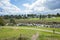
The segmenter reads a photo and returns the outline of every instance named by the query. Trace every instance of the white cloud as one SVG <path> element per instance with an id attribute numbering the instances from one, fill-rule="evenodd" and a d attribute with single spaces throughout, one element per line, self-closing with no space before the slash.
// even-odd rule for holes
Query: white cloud
<path id="1" fill-rule="evenodd" d="M 44 2 L 47 0 L 37 0 L 37 1 L 31 4 L 30 9 L 32 9 L 36 7 L 42 7 Z"/>
<path id="2" fill-rule="evenodd" d="M 28 4 L 24 4 L 22 5 L 26 7 L 26 12 L 30 12 L 28 11 L 31 10 L 37 12 L 48 10 L 50 10 L 48 8 L 44 7 L 43 3 L 44 4 L 45 1 L 46 3 L 46 0 L 36 0 L 35 2 L 31 4 L 31 5 L 27 3 Z"/>
<path id="3" fill-rule="evenodd" d="M 1 13 L 4 14 L 3 12 L 5 12 L 5 14 L 15 14 L 13 15 L 18 14 L 22 11 L 20 9 L 14 5 L 10 3 L 10 0 L 1 0 L 0 3 L 0 7 L 4 9 L 5 10 Z"/>
<path id="4" fill-rule="evenodd" d="M 0 7 L 4 9 L 4 13 L 2 14 L 6 13 L 4 14 L 17 14 L 21 13 L 25 14 L 23 13 L 28 14 L 29 12 L 29 14 L 34 12 L 38 12 L 36 13 L 41 12 L 41 13 L 44 12 L 51 13 L 60 12 L 60 8 L 59 10 L 60 6 L 59 7 L 58 5 L 60 5 L 60 1 L 58 0 L 53 1 L 55 0 L 37 0 L 31 4 L 27 3 L 24 3 L 23 5 L 26 9 L 23 10 L 23 11 L 14 5 L 10 3 L 10 0 L 0 0 Z M 52 10 L 50 8 L 56 9 L 54 10 Z M 51 7 L 49 6 L 52 5 Z M 14 0 L 16 1 L 18 0 Z M 56 2 L 56 3 L 55 4 L 55 2 Z M 56 5 L 57 3 L 57 6 Z M 54 7 L 55 8 L 53 8 L 53 7 Z M 58 8 L 58 9 L 57 10 L 57 8 Z"/>
<path id="5" fill-rule="evenodd" d="M 22 4 L 24 5 L 22 6 L 29 7 L 31 6 L 27 3 L 26 4 Z"/>
<path id="6" fill-rule="evenodd" d="M 28 2 L 27 4 L 24 4 L 25 7 L 26 7 L 26 13 L 29 12 L 29 10 L 31 10 L 38 13 L 38 12 L 46 12 L 46 13 L 56 13 L 60 11 L 59 9 L 56 10 L 56 9 L 55 10 L 51 10 L 49 7 L 50 7 L 50 5 L 55 5 L 55 8 L 58 8 L 56 6 L 57 3 L 55 3 L 57 1 L 58 2 L 58 5 L 59 5 L 59 0 L 56 0 L 54 1 L 54 0 L 37 0 L 33 3 L 31 5 Z M 50 3 L 55 2 L 53 4 Z M 48 7 L 45 6 L 48 5 Z M 52 9 L 54 6 L 53 7 L 51 6 Z M 60 7 L 60 6 L 57 6 Z M 48 5 L 49 4 L 49 5 Z"/>

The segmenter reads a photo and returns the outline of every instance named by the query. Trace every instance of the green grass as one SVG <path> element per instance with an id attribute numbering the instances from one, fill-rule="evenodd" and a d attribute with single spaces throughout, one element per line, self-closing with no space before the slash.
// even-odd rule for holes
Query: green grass
<path id="1" fill-rule="evenodd" d="M 41 29 L 53 31 L 54 30 L 58 32 L 60 32 L 60 28 L 51 28 L 41 27 L 37 27 L 37 29 Z M 36 27 L 35 26 L 35 28 L 36 28 Z"/>
<path id="2" fill-rule="evenodd" d="M 20 36 L 20 34 L 25 35 L 23 36 L 28 36 L 30 38 L 35 32 L 36 34 L 36 31 L 23 29 L 17 29 L 5 28 L 1 28 L 0 31 L 0 39 L 10 38 L 14 38 L 15 37 L 16 38 Z M 29 33 L 29 31 L 30 31 L 30 32 Z"/>
<path id="3" fill-rule="evenodd" d="M 57 17 L 53 18 L 46 18 L 43 20 L 48 21 L 54 22 L 52 21 L 59 22 L 60 22 L 60 17 Z"/>
<path id="4" fill-rule="evenodd" d="M 58 32 L 60 32 L 60 28 L 51 28 L 43 27 L 31 26 L 12 26 L 14 27 L 25 28 L 32 28 L 41 29 L 53 31 L 54 30 Z M 13 27 L 11 26 L 2 26 L 5 27 Z"/>
<path id="5" fill-rule="evenodd" d="M 0 39 L 7 38 L 14 38 L 15 37 L 16 38 L 20 36 L 20 34 L 21 34 L 30 38 L 31 40 L 32 35 L 34 35 L 37 31 L 39 34 L 39 38 L 36 40 L 43 40 L 46 39 L 44 40 L 50 39 L 48 40 L 53 39 L 55 39 L 60 40 L 60 34 L 55 34 L 48 32 L 41 31 L 33 30 L 23 29 L 19 29 L 22 28 L 27 28 L 25 27 L 18 27 L 20 28 L 18 29 L 14 29 L 5 27 L 1 27 L 3 28 L 0 28 Z M 34 28 L 32 27 L 27 27 L 30 28 Z M 42 27 L 43 31 L 45 28 L 43 29 Z M 51 30 L 51 29 L 50 28 L 50 30 Z"/>
<path id="6" fill-rule="evenodd" d="M 34 18 L 22 19 L 15 19 L 16 23 L 25 23 L 29 22 L 33 23 L 40 22 L 60 22 L 60 17 L 57 17 L 53 18 L 46 18 L 42 19 L 38 18 Z M 6 22 L 9 22 L 9 19 L 6 19 Z"/>
<path id="7" fill-rule="evenodd" d="M 41 21 L 39 20 L 48 21 L 53 21 L 60 22 L 60 17 L 56 17 L 54 18 L 46 18 L 42 19 L 38 18 L 34 18 L 22 19 L 18 19 L 20 20 L 16 19 L 16 21 L 22 20 L 21 21 L 25 20 L 34 21 Z"/>

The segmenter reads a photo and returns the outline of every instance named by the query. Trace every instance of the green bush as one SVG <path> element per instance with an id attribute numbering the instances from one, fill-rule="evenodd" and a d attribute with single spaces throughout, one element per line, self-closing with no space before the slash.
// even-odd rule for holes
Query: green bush
<path id="1" fill-rule="evenodd" d="M 0 26 L 4 26 L 5 24 L 5 22 L 1 16 L 0 18 Z"/>

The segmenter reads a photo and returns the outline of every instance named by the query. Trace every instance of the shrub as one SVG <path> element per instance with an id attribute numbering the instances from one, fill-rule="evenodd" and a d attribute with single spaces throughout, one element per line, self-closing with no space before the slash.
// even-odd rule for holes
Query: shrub
<path id="1" fill-rule="evenodd" d="M 0 26 L 4 26 L 5 24 L 5 22 L 1 16 L 0 18 Z"/>

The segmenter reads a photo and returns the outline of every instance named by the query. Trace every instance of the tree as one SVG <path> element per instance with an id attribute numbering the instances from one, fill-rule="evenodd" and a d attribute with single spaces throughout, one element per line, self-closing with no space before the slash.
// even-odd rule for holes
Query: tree
<path id="1" fill-rule="evenodd" d="M 4 15 L 3 17 L 4 19 L 8 19 L 11 18 L 7 15 Z"/>
<path id="2" fill-rule="evenodd" d="M 35 18 L 36 16 L 36 14 L 27 14 L 27 16 L 31 18 Z"/>
<path id="3" fill-rule="evenodd" d="M 46 15 L 42 15 L 40 14 L 39 18 L 42 19 L 46 18 Z"/>
<path id="4" fill-rule="evenodd" d="M 23 19 L 26 19 L 29 18 L 25 15 L 24 14 Z"/>
<path id="5" fill-rule="evenodd" d="M 5 22 L 1 16 L 0 18 L 0 26 L 4 26 L 5 24 Z"/>
<path id="6" fill-rule="evenodd" d="M 51 14 L 48 14 L 48 18 L 51 18 Z"/>
<path id="7" fill-rule="evenodd" d="M 10 24 L 12 24 L 12 25 L 16 24 L 15 20 L 12 18 L 10 20 Z"/>
<path id="8" fill-rule="evenodd" d="M 16 24 L 15 20 L 12 18 L 10 19 L 10 23 Z"/>
<path id="9" fill-rule="evenodd" d="M 42 15 L 40 15 L 39 17 L 41 20 L 42 16 Z"/>
<path id="10" fill-rule="evenodd" d="M 57 17 L 60 17 L 60 14 L 58 13 L 57 12 Z"/>
<path id="11" fill-rule="evenodd" d="M 23 18 L 22 17 L 21 15 L 15 15 L 14 18 L 19 19 Z"/>

